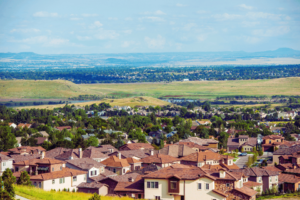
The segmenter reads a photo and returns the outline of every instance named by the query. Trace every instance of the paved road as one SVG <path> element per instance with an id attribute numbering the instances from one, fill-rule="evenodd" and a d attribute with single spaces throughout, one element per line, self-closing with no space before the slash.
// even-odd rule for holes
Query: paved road
<path id="1" fill-rule="evenodd" d="M 19 200 L 17 199 L 22 200 L 29 200 L 29 199 L 22 197 L 18 195 L 17 196 L 16 194 L 15 199 Z"/>
<path id="2" fill-rule="evenodd" d="M 239 156 L 239 160 L 235 163 L 239 168 L 243 168 L 243 166 L 247 163 L 248 159 L 248 156 L 252 156 L 252 154 L 248 154 L 247 156 Z"/>

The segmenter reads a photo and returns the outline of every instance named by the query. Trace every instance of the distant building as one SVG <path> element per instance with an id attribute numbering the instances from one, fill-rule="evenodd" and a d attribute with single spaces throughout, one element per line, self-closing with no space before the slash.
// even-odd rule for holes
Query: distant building
<path id="1" fill-rule="evenodd" d="M 181 81 L 189 81 L 189 79 L 184 79 Z"/>

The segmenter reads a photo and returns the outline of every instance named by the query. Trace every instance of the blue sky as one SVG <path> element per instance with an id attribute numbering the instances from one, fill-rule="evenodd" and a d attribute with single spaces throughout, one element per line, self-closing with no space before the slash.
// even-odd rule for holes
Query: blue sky
<path id="1" fill-rule="evenodd" d="M 78 1 L 74 0 L 47 1 L 33 0 L 0 0 L 0 52 L 33 52 L 42 54 L 75 53 L 112 53 L 157 52 L 196 52 L 219 51 L 258 51 L 273 50 L 284 47 L 300 50 L 300 1 L 283 0 L 279 1 L 274 0 L 228 1 L 221 0 L 217 1 L 181 0 L 153 0 L 149 1 L 139 0 L 113 0 L 109 1 L 91 0 Z"/>

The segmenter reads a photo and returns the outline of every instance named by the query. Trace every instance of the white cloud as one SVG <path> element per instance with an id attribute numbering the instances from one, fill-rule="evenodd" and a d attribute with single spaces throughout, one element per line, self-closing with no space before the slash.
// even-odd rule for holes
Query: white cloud
<path id="1" fill-rule="evenodd" d="M 222 21 L 229 20 L 233 20 L 237 19 L 242 18 L 242 16 L 237 14 L 231 14 L 226 13 L 222 14 L 218 14 L 211 16 L 218 20 Z"/>
<path id="2" fill-rule="evenodd" d="M 252 6 L 244 5 L 246 4 L 242 4 L 238 6 L 240 7 L 248 10 L 252 10 L 254 8 Z"/>
<path id="3" fill-rule="evenodd" d="M 37 37 L 32 37 L 20 40 L 14 41 L 15 42 L 31 44 L 41 44 L 45 46 L 57 46 L 68 43 L 69 41 L 68 39 L 58 38 L 50 38 L 47 36 L 35 36 Z"/>
<path id="4" fill-rule="evenodd" d="M 176 6 L 179 7 L 186 7 L 188 5 L 180 4 L 182 3 L 177 3 Z"/>
<path id="5" fill-rule="evenodd" d="M 196 12 L 199 14 L 205 14 L 209 12 L 204 10 L 200 10 Z"/>
<path id="6" fill-rule="evenodd" d="M 27 29 L 13 29 L 9 32 L 13 33 L 16 32 L 26 33 L 30 33 L 34 32 L 35 33 L 40 32 L 40 30 L 35 28 L 31 28 Z"/>
<path id="7" fill-rule="evenodd" d="M 167 14 L 161 11 L 162 10 L 158 10 L 154 12 L 154 14 L 159 15 L 165 15 Z"/>
<path id="8" fill-rule="evenodd" d="M 42 11 L 40 11 L 33 14 L 34 17 L 58 17 L 59 16 L 58 13 L 50 13 Z"/>
<path id="9" fill-rule="evenodd" d="M 126 48 L 136 44 L 134 41 L 124 41 L 121 45 L 121 47 Z"/>
<path id="10" fill-rule="evenodd" d="M 199 35 L 198 37 L 197 35 L 197 40 L 201 42 L 205 40 L 206 38 L 207 37 L 203 35 Z"/>
<path id="11" fill-rule="evenodd" d="M 75 21 L 81 20 L 81 18 L 79 18 L 73 17 L 75 18 L 70 18 L 70 20 Z"/>
<path id="12" fill-rule="evenodd" d="M 279 26 L 281 27 L 277 27 L 268 29 L 261 29 L 253 30 L 252 33 L 254 35 L 264 37 L 271 37 L 287 34 L 290 30 L 291 29 L 287 26 Z"/>
<path id="13" fill-rule="evenodd" d="M 127 34 L 131 34 L 132 32 L 132 30 L 124 30 L 123 33 Z"/>
<path id="14" fill-rule="evenodd" d="M 165 40 L 162 36 L 158 35 L 157 38 L 150 38 L 146 36 L 145 38 L 145 42 L 146 42 L 149 48 L 162 48 L 165 44 Z"/>
<path id="15" fill-rule="evenodd" d="M 100 31 L 99 29 L 95 35 L 94 35 L 96 39 L 102 40 L 107 39 L 116 39 L 119 35 L 119 34 L 112 30 L 108 30 L 100 29 Z"/>
<path id="16" fill-rule="evenodd" d="M 94 24 L 96 27 L 100 27 L 104 25 L 98 21 L 95 21 Z"/>
<path id="17" fill-rule="evenodd" d="M 198 26 L 194 23 L 190 23 L 186 24 L 183 28 L 184 30 L 188 31 L 192 28 Z"/>
<path id="18" fill-rule="evenodd" d="M 164 19 L 160 17 L 150 16 L 146 17 L 139 18 L 139 20 L 145 20 L 143 19 L 154 21 L 158 21 L 156 22 L 160 21 L 164 21 Z"/>
<path id="19" fill-rule="evenodd" d="M 77 36 L 76 38 L 79 40 L 84 41 L 92 39 L 92 37 L 88 36 Z"/>
<path id="20" fill-rule="evenodd" d="M 80 14 L 84 17 L 94 17 L 98 16 L 98 14 Z"/>
<path id="21" fill-rule="evenodd" d="M 127 21 L 129 21 L 134 20 L 130 17 L 126 17 L 125 20 Z"/>

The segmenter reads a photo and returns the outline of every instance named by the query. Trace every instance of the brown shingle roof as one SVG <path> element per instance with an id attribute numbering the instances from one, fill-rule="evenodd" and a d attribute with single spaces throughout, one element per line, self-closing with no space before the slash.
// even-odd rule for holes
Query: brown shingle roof
<path id="1" fill-rule="evenodd" d="M 120 147 L 119 149 L 122 150 L 131 149 L 129 150 L 142 149 L 154 149 L 154 148 L 151 144 L 147 143 L 129 143 L 131 144 L 126 144 Z"/>
<path id="2" fill-rule="evenodd" d="M 257 167 L 252 167 L 254 168 L 248 168 L 240 169 L 241 172 L 242 170 L 244 174 L 248 176 L 253 176 L 257 177 L 266 176 L 274 176 L 279 175 L 279 172 L 277 172 L 261 168 Z M 236 170 L 232 170 L 230 171 L 234 171 Z"/>
<path id="3" fill-rule="evenodd" d="M 114 176 L 107 177 L 101 180 L 100 179 L 100 183 L 102 181 L 104 181 L 104 179 L 109 179 L 113 180 L 117 182 L 129 182 L 129 178 L 130 179 L 136 180 L 139 175 L 140 177 L 140 174 L 136 173 L 129 173 L 131 174 L 126 174 L 122 175 Z"/>
<path id="4" fill-rule="evenodd" d="M 101 151 L 99 152 L 106 153 L 112 153 L 116 151 L 119 151 L 113 146 L 108 144 L 106 145 L 102 145 L 97 148 L 99 150 Z"/>
<path id="5" fill-rule="evenodd" d="M 130 150 L 118 151 L 121 153 L 122 157 L 129 158 L 133 157 L 137 157 L 141 159 L 142 158 L 148 157 L 150 155 L 147 151 L 139 149 L 135 150 Z M 118 152 L 114 152 L 114 153 L 109 154 L 109 156 L 115 155 L 116 156 Z"/>
<path id="6" fill-rule="evenodd" d="M 123 191 L 130 192 L 143 192 L 144 190 L 144 182 L 141 175 L 139 176 L 137 176 L 135 180 L 132 182 L 118 182 L 118 183 L 115 188 L 114 191 L 119 192 Z"/>
<path id="7" fill-rule="evenodd" d="M 0 161 L 5 161 L 12 160 L 14 159 L 3 154 L 0 154 Z"/>
<path id="8" fill-rule="evenodd" d="M 155 155 L 154 155 L 141 159 L 141 162 L 150 164 L 153 163 L 162 163 L 160 164 L 168 163 L 172 163 L 178 161 L 179 161 L 179 159 L 168 155 L 161 154 L 157 154 Z"/>
<path id="9" fill-rule="evenodd" d="M 61 154 L 66 153 L 64 152 L 71 150 L 66 148 L 61 147 L 57 147 L 57 148 L 50 150 L 46 152 L 45 156 L 49 158 L 54 158 Z"/>
<path id="10" fill-rule="evenodd" d="M 20 161 L 13 164 L 16 165 L 22 165 L 27 166 L 41 164 L 47 164 L 51 165 L 56 164 L 63 164 L 66 162 L 59 160 L 47 158 L 42 159 L 38 159 L 34 158 L 36 159 L 24 160 L 26 161 Z"/>
<path id="11" fill-rule="evenodd" d="M 285 183 L 283 182 L 290 183 L 299 183 L 300 181 L 300 177 L 299 177 L 295 175 L 283 173 L 279 175 L 279 180 L 278 178 L 279 183 Z"/>
<path id="12" fill-rule="evenodd" d="M 243 183 L 243 185 L 250 188 L 253 187 L 261 186 L 263 184 L 261 183 L 260 183 L 252 181 L 248 181 L 248 182 Z"/>
<path id="13" fill-rule="evenodd" d="M 44 141 L 47 141 L 47 138 L 45 137 L 38 137 L 36 138 L 37 140 L 37 145 L 39 145 L 43 144 Z"/>
<path id="14" fill-rule="evenodd" d="M 10 155 L 10 157 L 14 159 L 14 163 L 15 163 L 19 162 L 33 159 L 38 158 L 42 157 L 41 156 L 40 154 L 30 154 L 26 155 Z"/>
<path id="15" fill-rule="evenodd" d="M 27 146 L 21 146 L 23 147 L 19 147 L 13 148 L 8 150 L 8 152 L 15 154 L 18 154 L 22 152 L 31 153 L 38 153 L 40 151 L 46 151 L 43 147 L 39 146 L 35 147 Z"/>
<path id="16" fill-rule="evenodd" d="M 68 163 L 79 168 L 81 169 L 79 170 L 88 170 L 94 167 L 97 168 L 103 167 L 106 165 L 103 165 L 103 164 L 96 161 L 90 158 L 84 158 L 80 159 L 77 159 L 65 161 Z"/>
<path id="17" fill-rule="evenodd" d="M 116 176 L 117 176 L 117 174 L 112 172 L 112 171 L 105 169 L 103 174 L 102 172 L 101 174 L 97 176 L 89 177 L 89 179 L 91 179 L 98 182 L 98 181 L 102 180 L 107 177 Z"/>
<path id="18" fill-rule="evenodd" d="M 125 167 L 130 166 L 130 165 L 126 159 L 119 159 L 119 158 L 115 156 L 112 156 L 103 161 L 101 163 L 109 167 Z"/>
<path id="19" fill-rule="evenodd" d="M 263 140 L 268 139 L 284 139 L 284 137 L 277 135 L 266 135 L 268 136 L 264 136 L 263 139 Z"/>
<path id="20" fill-rule="evenodd" d="M 206 151 L 204 152 L 200 152 L 194 153 L 184 157 L 180 158 L 180 160 L 187 161 L 198 162 L 202 162 L 208 160 L 220 161 L 221 160 L 226 158 L 228 159 L 232 159 L 234 158 L 230 156 L 226 156 L 210 151 Z"/>
<path id="21" fill-rule="evenodd" d="M 222 196 L 227 197 L 228 195 L 218 190 L 215 189 L 213 190 L 212 191 Z"/>
<path id="22" fill-rule="evenodd" d="M 60 178 L 72 176 L 83 175 L 81 174 L 86 174 L 86 171 L 77 170 L 68 168 L 64 168 L 60 171 L 56 171 L 48 173 L 38 174 L 40 175 L 35 175 L 30 177 L 30 180 L 48 180 Z"/>
<path id="23" fill-rule="evenodd" d="M 106 185 L 99 182 L 83 183 L 85 182 L 81 183 L 76 187 L 79 188 L 87 188 L 98 189 L 104 186 L 106 186 Z"/>
<path id="24" fill-rule="evenodd" d="M 233 190 L 235 190 L 246 195 L 251 197 L 257 194 L 257 191 L 254 190 L 249 188 L 250 187 L 243 186 L 245 187 L 240 188 L 236 188 Z"/>

